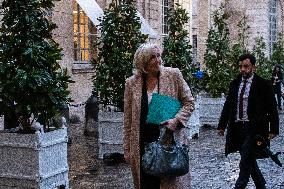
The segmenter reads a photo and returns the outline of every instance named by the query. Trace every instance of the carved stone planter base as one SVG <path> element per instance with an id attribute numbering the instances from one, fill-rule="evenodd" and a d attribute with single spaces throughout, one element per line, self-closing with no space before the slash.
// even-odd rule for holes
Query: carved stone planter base
<path id="1" fill-rule="evenodd" d="M 218 125 L 219 120 L 223 106 L 225 101 L 225 97 L 219 98 L 201 97 L 200 102 L 200 119 L 201 125 L 207 125 L 214 126 L 214 127 Z"/>
<path id="2" fill-rule="evenodd" d="M 68 177 L 67 148 L 67 131 L 65 127 L 64 128 L 46 133 L 37 132 L 34 134 L 21 134 L 0 132 L 0 189 L 53 189 L 60 186 L 67 189 L 69 188 Z"/>
<path id="3" fill-rule="evenodd" d="M 99 158 L 103 158 L 103 155 L 107 153 L 119 153 L 123 154 L 123 125 L 123 112 L 100 112 L 99 115 Z"/>

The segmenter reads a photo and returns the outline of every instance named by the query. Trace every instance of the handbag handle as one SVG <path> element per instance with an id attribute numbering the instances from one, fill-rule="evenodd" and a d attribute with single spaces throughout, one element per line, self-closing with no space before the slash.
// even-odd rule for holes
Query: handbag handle
<path id="1" fill-rule="evenodd" d="M 157 76 L 158 82 L 158 84 L 157 82 L 158 86 L 158 95 L 160 92 L 160 70 L 158 73 L 158 78 Z"/>
<path id="2" fill-rule="evenodd" d="M 161 126 L 160 128 L 160 132 L 159 136 L 158 141 L 161 145 L 163 145 L 162 142 L 162 141 L 165 136 L 166 132 L 166 128 Z M 179 141 L 175 133 L 173 133 L 173 137 L 174 141 L 173 139 L 173 145 L 176 144 L 177 146 L 181 146 Z"/>

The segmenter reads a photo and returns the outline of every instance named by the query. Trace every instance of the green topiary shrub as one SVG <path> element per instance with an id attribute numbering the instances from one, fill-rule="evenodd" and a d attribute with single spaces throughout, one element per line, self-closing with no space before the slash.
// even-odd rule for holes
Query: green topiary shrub
<path id="1" fill-rule="evenodd" d="M 256 67 L 256 73 L 260 76 L 266 79 L 271 79 L 271 75 L 273 67 L 273 64 L 265 54 L 266 46 L 265 42 L 263 38 L 264 37 L 259 37 L 255 38 L 255 44 L 253 48 L 253 53 L 255 56 L 257 61 L 256 62 L 257 69 Z"/>
<path id="2" fill-rule="evenodd" d="M 187 24 L 189 20 L 189 16 L 185 9 L 184 9 L 177 3 L 172 7 L 170 8 L 167 17 L 168 18 L 169 32 L 168 37 L 165 38 L 164 43 L 164 49 L 162 54 L 165 66 L 175 67 L 180 69 L 182 73 L 184 78 L 191 88 L 194 93 L 198 93 L 199 89 L 199 80 L 195 77 L 195 73 L 200 69 L 195 65 L 192 64 L 192 54 L 191 50 L 192 46 L 190 44 L 189 35 L 188 31 L 184 28 L 186 23 Z"/>
<path id="3" fill-rule="evenodd" d="M 71 82 L 66 70 L 62 70 L 58 61 L 62 59 L 61 47 L 52 39 L 52 31 L 57 26 L 45 17 L 54 5 L 54 0 L 27 0 L 23 1 L 7 0 L 3 0 L 2 7 L 4 16 L 2 22 L 0 33 L 0 91 L 1 107 L 5 115 L 5 119 L 14 119 L 15 121 L 8 127 L 17 127 L 19 121 L 25 130 L 29 130 L 33 121 L 37 120 L 47 128 L 49 124 L 49 120 L 59 112 L 59 110 L 69 99 L 68 83 Z"/>
<path id="4" fill-rule="evenodd" d="M 213 27 L 210 28 L 208 35 L 205 55 L 204 56 L 204 62 L 205 66 L 204 73 L 204 78 L 202 82 L 203 89 L 208 93 L 209 93 L 214 97 L 219 97 L 223 93 L 227 93 L 230 82 L 233 76 L 231 66 L 229 61 L 230 53 L 229 30 L 227 22 L 229 16 L 224 10 L 224 5 L 222 4 L 219 9 L 215 10 L 213 14 Z"/>
<path id="5" fill-rule="evenodd" d="M 280 32 L 277 37 L 277 41 L 273 44 L 273 48 L 272 53 L 270 59 L 271 57 L 271 61 L 275 64 L 279 64 L 282 65 L 283 68 L 284 64 L 284 41 L 283 36 Z"/>
<path id="6" fill-rule="evenodd" d="M 136 14 L 136 9 L 133 1 L 125 1 L 117 4 L 113 3 L 110 4 L 108 9 L 104 11 L 104 16 L 101 20 L 100 28 L 101 26 L 101 38 L 99 44 L 98 64 L 95 67 L 96 73 L 93 79 L 94 87 L 94 93 L 99 94 L 100 103 L 105 106 L 110 105 L 117 107 L 121 110 L 123 110 L 123 106 L 124 84 L 126 79 L 132 75 L 133 65 L 132 63 L 135 51 L 141 43 L 145 42 L 147 36 L 142 34 L 140 30 L 141 26 L 138 16 Z"/>

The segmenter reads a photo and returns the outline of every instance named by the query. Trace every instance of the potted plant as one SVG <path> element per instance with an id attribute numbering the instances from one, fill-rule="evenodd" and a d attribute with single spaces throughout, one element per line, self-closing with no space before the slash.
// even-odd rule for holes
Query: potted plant
<path id="1" fill-rule="evenodd" d="M 230 51 L 229 28 L 227 23 L 229 15 L 225 10 L 225 6 L 223 3 L 213 14 L 213 26 L 209 29 L 206 47 L 206 51 L 204 55 L 204 77 L 202 81 L 202 85 L 205 92 L 200 94 L 200 120 L 202 125 L 217 125 L 222 109 L 225 99 L 223 94 L 226 94 L 229 87 L 229 83 L 233 77 L 234 70 L 232 70 L 232 65 L 230 60 Z"/>
<path id="2" fill-rule="evenodd" d="M 59 63 L 61 59 L 61 49 L 57 43 L 52 39 L 52 30 L 56 28 L 55 24 L 51 22 L 48 16 L 54 5 L 54 0 L 27 0 L 23 1 L 3 0 L 2 4 L 3 16 L 0 32 L 0 91 L 1 107 L 4 114 L 5 124 L 5 128 L 19 128 L 18 132 L 12 133 L 5 131 L 0 133 L 0 188 L 54 188 L 61 185 L 68 187 L 67 141 L 67 132 L 64 126 L 55 130 L 63 124 L 59 121 L 50 121 L 58 115 L 60 109 L 69 99 L 68 83 L 71 82 L 66 70 L 62 70 Z"/>
<path id="3" fill-rule="evenodd" d="M 105 11 L 99 26 L 101 29 L 101 37 L 98 45 L 99 51 L 98 58 L 98 62 L 95 67 L 96 72 L 93 79 L 94 87 L 93 93 L 98 95 L 99 102 L 107 111 L 100 111 L 98 120 L 99 122 L 99 157 L 102 158 L 103 154 L 117 152 L 123 153 L 122 140 L 123 114 L 123 106 L 124 84 L 126 79 L 132 75 L 133 67 L 132 61 L 133 61 L 134 54 L 139 45 L 146 40 L 147 36 L 141 33 L 140 28 L 141 28 L 141 24 L 137 15 L 134 1 L 113 1 Z M 108 109 L 114 109 L 115 111 L 109 112 Z"/>

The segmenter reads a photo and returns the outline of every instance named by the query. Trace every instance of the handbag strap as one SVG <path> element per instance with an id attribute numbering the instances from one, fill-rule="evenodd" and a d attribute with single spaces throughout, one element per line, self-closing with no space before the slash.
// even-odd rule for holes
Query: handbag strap
<path id="1" fill-rule="evenodd" d="M 146 123 L 148 111 L 148 101 L 147 88 L 146 79 L 146 75 L 144 72 L 142 75 L 143 82 L 142 87 L 141 107 L 140 121 L 140 125 L 144 125 Z"/>
<path id="2" fill-rule="evenodd" d="M 162 144 L 162 141 L 165 136 L 166 132 L 166 128 L 164 127 L 160 127 L 160 134 L 158 140 L 159 143 Z M 173 141 L 174 139 L 173 143 L 174 141 L 173 145 L 181 146 L 181 145 L 178 138 L 177 139 L 176 133 L 172 133 L 173 135 Z"/>
<path id="3" fill-rule="evenodd" d="M 140 123 L 140 125 L 144 125 L 146 123 L 148 111 L 148 103 L 147 86 L 147 75 L 146 73 L 142 73 L 142 89 L 141 106 Z M 160 85 L 160 71 L 159 71 L 157 76 L 158 82 L 158 93 L 159 95 Z"/>
<path id="4" fill-rule="evenodd" d="M 159 70 L 157 78 L 158 80 L 158 95 L 160 92 L 160 72 Z"/>

